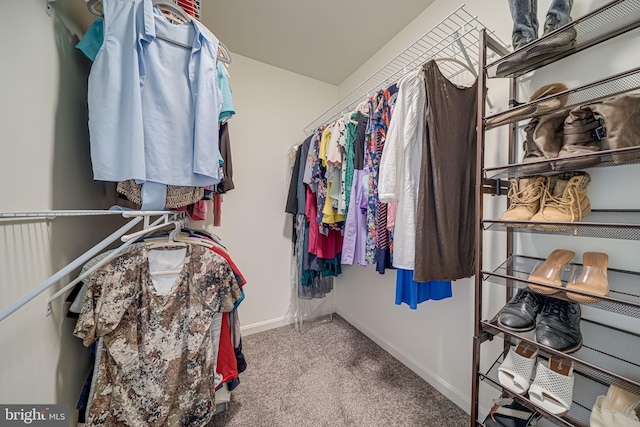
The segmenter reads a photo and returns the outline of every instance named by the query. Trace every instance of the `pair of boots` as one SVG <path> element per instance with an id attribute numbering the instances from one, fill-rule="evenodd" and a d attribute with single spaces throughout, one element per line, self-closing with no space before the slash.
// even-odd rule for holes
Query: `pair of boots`
<path id="1" fill-rule="evenodd" d="M 512 35 L 512 40 L 514 51 L 538 38 L 537 0 L 509 0 L 509 4 L 510 10 L 514 24 Z M 572 8 L 573 0 L 552 0 L 545 19 L 544 28 L 544 35 L 566 24 L 571 21 L 570 13 Z"/>
<path id="2" fill-rule="evenodd" d="M 508 195 L 509 201 L 509 208 L 499 219 L 506 221 L 568 222 L 578 222 L 592 211 L 586 189 L 590 181 L 590 175 L 585 172 L 566 172 L 558 175 L 546 176 L 535 176 L 516 178 L 511 179 Z"/>
<path id="3" fill-rule="evenodd" d="M 577 107 L 569 111 L 561 111 L 533 118 L 525 128 L 526 137 L 524 163 L 546 159 L 560 159 L 580 155 L 586 155 L 603 150 L 608 145 L 608 149 L 615 150 L 636 146 L 640 143 L 640 95 L 626 94 L 617 96 L 598 102 Z M 564 170 L 567 166 L 584 168 L 594 166 L 601 159 L 576 158 L 551 162 L 540 162 L 522 167 L 529 173 L 540 173 L 552 170 Z M 631 154 L 613 154 L 614 163 L 621 163 L 639 157 L 637 153 Z"/>

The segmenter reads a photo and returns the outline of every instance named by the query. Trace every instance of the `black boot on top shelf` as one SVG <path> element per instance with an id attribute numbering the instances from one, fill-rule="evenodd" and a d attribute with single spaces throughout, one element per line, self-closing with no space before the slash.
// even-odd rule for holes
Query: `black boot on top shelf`
<path id="1" fill-rule="evenodd" d="M 580 329 L 581 309 L 578 303 L 558 299 L 551 297 L 547 297 L 543 310 L 536 326 L 535 338 L 536 342 L 562 352 L 569 353 L 576 352 L 582 345 L 582 337 Z"/>
<path id="2" fill-rule="evenodd" d="M 534 329 L 537 315 L 542 312 L 545 300 L 543 296 L 537 294 L 524 289 L 520 289 L 501 311 L 499 315 L 499 324 L 508 329 L 516 331 L 528 331 Z"/>

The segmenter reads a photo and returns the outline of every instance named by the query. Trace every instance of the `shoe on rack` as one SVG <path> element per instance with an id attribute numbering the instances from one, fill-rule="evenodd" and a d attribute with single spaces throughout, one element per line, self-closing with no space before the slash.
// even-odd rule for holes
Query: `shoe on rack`
<path id="1" fill-rule="evenodd" d="M 503 213 L 500 219 L 511 221 L 529 221 L 538 211 L 540 207 L 540 202 L 543 192 L 545 178 L 541 176 L 533 176 L 531 177 L 514 178 L 510 180 L 510 187 L 508 192 L 509 206 L 506 212 Z"/>
<path id="2" fill-rule="evenodd" d="M 575 256 L 575 252 L 562 249 L 556 249 L 548 256 L 546 260 L 533 271 L 529 277 L 529 280 L 547 285 L 554 286 L 552 288 L 531 284 L 527 286 L 535 292 L 547 295 L 553 294 L 560 291 L 562 287 L 562 273 L 566 265 Z"/>
<path id="3" fill-rule="evenodd" d="M 562 147 L 558 154 L 558 161 L 554 162 L 555 169 L 559 171 L 565 170 L 569 168 L 576 169 L 588 168 L 594 166 L 600 162 L 600 158 L 595 158 L 589 155 L 603 150 L 603 140 L 605 136 L 604 120 L 600 118 L 596 118 L 591 110 L 579 108 L 575 108 L 568 113 L 561 129 L 562 143 Z M 562 158 L 568 158 L 563 161 Z"/>
<path id="4" fill-rule="evenodd" d="M 498 380 L 503 386 L 515 393 L 523 396 L 529 388 L 534 367 L 536 363 L 538 353 L 537 349 L 523 342 L 521 342 L 517 347 L 511 346 L 501 365 L 498 369 Z"/>
<path id="5" fill-rule="evenodd" d="M 640 427 L 640 396 L 634 394 L 611 384 L 606 396 L 598 396 L 590 417 L 590 427 Z"/>
<path id="6" fill-rule="evenodd" d="M 540 361 L 536 368 L 536 374 L 534 380 L 529 389 L 529 397 L 532 403 L 552 414 L 562 416 L 566 414 L 571 407 L 572 403 L 574 383 L 573 366 L 572 362 L 559 358 L 551 358 L 548 362 L 544 361 Z"/>
<path id="7" fill-rule="evenodd" d="M 526 36 L 526 35 L 521 32 L 514 32 L 512 35 L 512 40 L 513 50 L 515 51 L 532 42 L 534 39 Z"/>
<path id="8" fill-rule="evenodd" d="M 567 172 L 554 176 L 548 177 L 546 185 L 541 202 L 541 206 L 539 212 L 530 219 L 534 222 L 579 222 L 592 211 L 586 189 L 590 181 L 590 176 L 587 172 L 577 172 Z M 532 225 L 531 228 L 549 228 L 559 230 L 561 229 L 557 226 Z"/>
<path id="9" fill-rule="evenodd" d="M 580 329 L 581 310 L 579 303 L 548 297 L 547 296 L 543 310 L 538 320 L 536 327 L 535 338 L 536 342 L 559 351 L 567 353 L 571 353 L 579 350 L 582 345 L 582 337 Z"/>
<path id="10" fill-rule="evenodd" d="M 585 303 L 599 302 L 598 298 L 578 294 L 567 291 L 570 290 L 576 290 L 604 296 L 608 295 L 610 290 L 607 271 L 608 267 L 608 254 L 597 252 L 585 252 L 583 255 L 583 269 L 581 275 L 566 285 L 567 297 L 574 301 Z"/>
<path id="11" fill-rule="evenodd" d="M 525 289 L 519 289 L 512 299 L 504 307 L 499 314 L 498 323 L 505 328 L 515 331 L 521 332 L 531 330 L 535 328 L 536 320 L 537 316 L 542 312 L 545 300 L 542 296 L 536 294 Z"/>
<path id="12" fill-rule="evenodd" d="M 534 421 L 537 421 L 541 415 L 522 405 L 517 402 L 512 398 L 499 398 L 494 400 L 494 405 L 485 419 L 483 424 L 487 427 L 528 427 L 532 426 Z"/>
<path id="13" fill-rule="evenodd" d="M 604 126 L 606 130 L 606 137 L 609 149 L 615 150 L 633 147 L 640 145 L 640 94 L 623 94 L 581 107 L 581 109 L 588 110 L 604 118 Z M 627 162 L 638 159 L 640 155 L 637 151 L 629 153 L 613 154 L 612 156 L 615 163 L 618 164 Z"/>

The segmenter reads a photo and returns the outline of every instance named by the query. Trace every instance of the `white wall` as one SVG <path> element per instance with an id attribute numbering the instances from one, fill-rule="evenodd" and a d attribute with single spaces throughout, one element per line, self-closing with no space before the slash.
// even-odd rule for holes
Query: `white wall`
<path id="1" fill-rule="evenodd" d="M 50 17 L 45 14 L 44 2 L 12 0 L 3 3 L 0 25 L 2 64 L 0 68 L 0 140 L 0 211 L 60 209 L 100 209 L 109 206 L 104 185 L 92 181 L 87 128 L 86 86 L 89 64 L 73 47 L 77 40 L 62 23 L 59 16 Z M 87 371 L 88 354 L 78 339 L 72 336 L 74 321 L 64 318 L 61 299 L 55 302 L 53 317 L 45 317 L 45 300 L 54 290 L 52 288 L 0 323 L 0 403 L 68 403 L 74 408 Z M 6 307 L 101 239 L 123 221 L 80 218 L 59 218 L 51 222 L 40 221 L 0 222 L 0 308 Z"/>
<path id="2" fill-rule="evenodd" d="M 290 298 L 291 215 L 284 212 L 289 180 L 287 151 L 306 137 L 302 129 L 322 112 L 322 108 L 337 101 L 337 87 L 232 53 L 233 59 L 230 69 L 233 98 L 237 114 L 229 122 L 235 189 L 224 196 L 222 212 L 222 226 L 211 229 L 220 236 L 247 280 L 246 297 L 239 309 L 245 334 L 285 324 Z M 209 219 L 207 228 L 212 227 Z"/>
<path id="3" fill-rule="evenodd" d="M 473 320 L 473 279 L 454 281 L 452 300 L 424 302 L 414 311 L 405 306 L 395 306 L 395 275 L 392 271 L 381 277 L 373 267 L 355 267 L 344 267 L 344 274 L 337 279 L 337 312 L 382 346 L 388 350 L 466 411 L 470 409 Z M 630 46 L 638 46 L 639 32 L 633 32 L 540 70 L 522 80 L 522 101 L 543 84 L 559 81 L 573 87 L 637 66 L 637 61 L 629 53 Z M 557 247 L 574 250 L 580 263 L 582 251 L 609 251 L 612 267 L 637 270 L 637 261 L 630 255 L 637 252 L 637 242 L 618 242 L 605 239 L 571 239 L 548 236 L 525 235 L 519 242 L 520 253 L 543 257 Z M 344 95 L 451 12 L 458 4 L 443 0 L 437 0 L 366 63 L 340 85 L 340 96 Z M 636 181 L 640 170 L 633 165 L 620 168 L 592 171 L 593 182 L 589 190 L 593 207 L 602 209 L 612 206 L 638 209 L 638 189 L 630 183 Z M 511 19 L 506 1 L 490 1 L 470 0 L 465 2 L 467 10 L 507 43 L 511 40 Z M 507 129 L 505 127 L 487 133 L 487 166 L 507 163 Z M 505 257 L 504 234 L 486 232 L 484 250 L 486 268 L 496 268 Z M 504 303 L 504 288 L 495 285 L 486 287 L 483 318 L 489 318 L 496 314 Z M 507 107 L 507 83 L 499 80 L 489 82 L 491 100 L 498 106 Z M 485 217 L 497 218 L 506 206 L 506 198 L 485 197 Z M 572 17 L 577 17 L 603 4 L 606 0 L 575 1 Z M 501 347 L 499 340 L 483 347 L 483 367 L 488 367 Z M 539 1 L 539 16 L 541 26 L 550 1 Z M 584 317 L 597 316 L 602 319 L 602 312 L 584 310 Z M 490 395 L 483 386 L 482 403 L 486 408 Z M 624 318 L 625 326 L 633 323 L 635 319 Z"/>

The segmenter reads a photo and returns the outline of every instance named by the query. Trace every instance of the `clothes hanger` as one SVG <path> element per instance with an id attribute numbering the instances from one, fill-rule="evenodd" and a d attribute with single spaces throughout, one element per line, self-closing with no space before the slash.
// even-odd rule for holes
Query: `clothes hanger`
<path id="1" fill-rule="evenodd" d="M 169 235 L 167 240 L 154 239 L 153 241 L 145 242 L 145 245 L 147 249 L 151 250 L 166 247 L 186 247 L 189 245 L 187 243 L 175 241 L 182 226 L 182 223 L 178 221 L 173 221 L 165 225 L 173 225 L 174 229 Z"/>
<path id="2" fill-rule="evenodd" d="M 190 22 L 195 19 L 185 12 L 184 9 L 173 2 L 169 0 L 153 0 L 153 5 L 169 10 L 171 13 L 183 20 L 183 22 Z M 219 41 L 218 53 L 217 57 L 222 63 L 230 64 L 232 61 L 231 55 L 229 49 L 223 43 Z M 101 0 L 88 0 L 87 7 L 89 12 L 98 17 L 103 17 L 103 13 L 96 9 L 96 5 L 101 4 Z M 191 50 L 193 47 L 179 42 L 174 41 L 162 36 L 156 36 L 159 38 Z"/>
<path id="3" fill-rule="evenodd" d="M 102 3 L 101 2 L 100 0 L 89 0 L 87 4 L 88 11 L 95 15 L 99 17 L 101 17 L 103 16 L 102 12 L 97 10 L 95 7 L 98 3 Z"/>
<path id="4" fill-rule="evenodd" d="M 456 63 L 461 66 L 463 67 L 476 77 L 477 77 L 477 72 L 467 64 L 455 58 L 449 57 L 439 57 L 441 58 L 436 58 L 433 60 L 437 62 L 440 61 L 448 61 Z"/>

